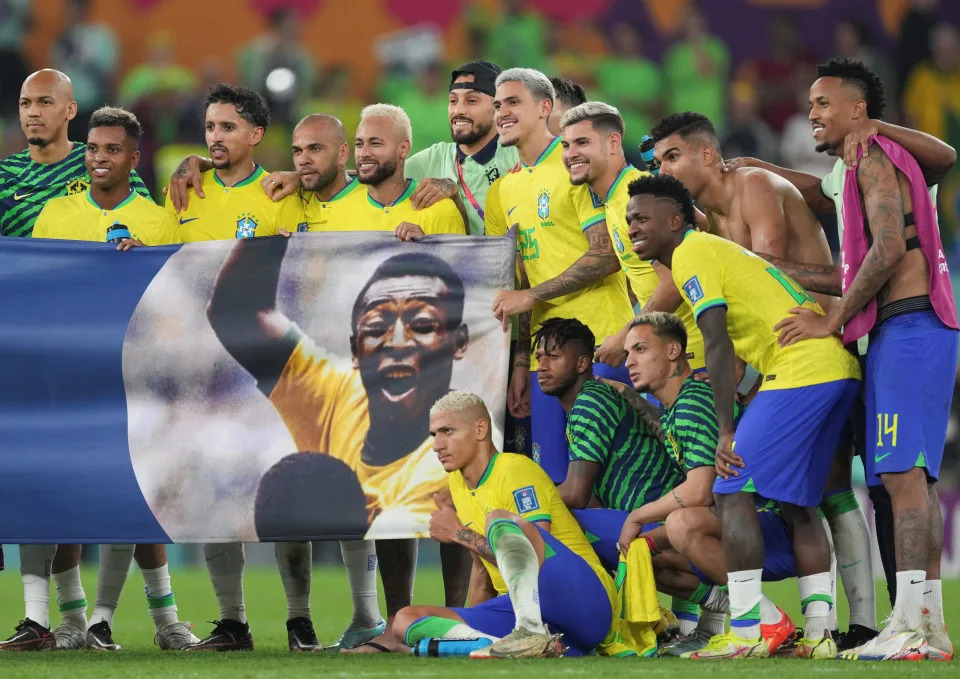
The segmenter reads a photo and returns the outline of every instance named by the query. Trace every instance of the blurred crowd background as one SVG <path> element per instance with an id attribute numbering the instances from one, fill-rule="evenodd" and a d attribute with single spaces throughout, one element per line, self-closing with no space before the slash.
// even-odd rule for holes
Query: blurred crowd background
<path id="1" fill-rule="evenodd" d="M 314 111 L 335 114 L 353 131 L 363 105 L 381 100 L 403 106 L 413 122 L 415 151 L 449 138 L 447 107 L 449 71 L 466 60 L 487 59 L 503 67 L 528 66 L 581 83 L 589 97 L 618 105 L 628 126 L 625 147 L 632 150 L 662 114 L 691 109 L 708 115 L 719 128 L 725 157 L 752 156 L 819 175 L 827 173 L 834 160 L 814 153 L 806 100 L 817 62 L 836 55 L 861 59 L 881 75 L 887 90 L 887 120 L 924 130 L 960 148 L 960 0 L 513 0 L 0 0 L 0 156 L 24 148 L 16 112 L 21 80 L 36 68 L 55 67 L 72 77 L 80 113 L 71 128 L 71 140 L 84 139 L 89 112 L 108 102 L 133 109 L 145 126 L 140 173 L 160 201 L 162 188 L 174 167 L 187 153 L 205 152 L 201 103 L 209 86 L 221 81 L 237 82 L 264 92 L 271 104 L 274 121 L 258 151 L 258 161 L 269 170 L 291 168 L 290 131 L 299 118 Z M 943 239 L 955 272 L 960 272 L 960 168 L 941 185 L 938 206 Z M 960 379 L 943 468 L 945 486 L 960 487 Z M 823 223 L 836 249 L 835 225 L 826 217 Z"/>

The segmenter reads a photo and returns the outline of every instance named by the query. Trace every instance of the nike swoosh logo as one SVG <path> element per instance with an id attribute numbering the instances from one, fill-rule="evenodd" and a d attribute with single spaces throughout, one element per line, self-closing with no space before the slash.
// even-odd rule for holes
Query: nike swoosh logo
<path id="1" fill-rule="evenodd" d="M 200 218 L 180 218 L 179 221 L 179 225 L 183 225 L 189 222 L 196 220 Z"/>
<path id="2" fill-rule="evenodd" d="M 18 194 L 16 191 L 14 194 L 14 201 L 17 201 L 22 200 L 31 195 L 35 192 L 30 192 L 23 194 Z"/>
<path id="3" fill-rule="evenodd" d="M 924 580 L 920 579 L 922 580 L 915 580 L 917 581 L 912 580 L 911 579 L 910 584 L 919 584 L 924 582 Z"/>
<path id="4" fill-rule="evenodd" d="M 472 521 L 465 524 L 464 523 L 464 527 L 468 527 L 472 525 L 473 522 Z"/>
<path id="5" fill-rule="evenodd" d="M 879 463 L 880 462 L 887 457 L 891 455 L 892 455 L 892 453 L 888 453 L 880 456 L 876 456 L 875 454 L 875 463 Z"/>
<path id="6" fill-rule="evenodd" d="M 841 563 L 840 568 L 848 568 L 853 566 L 862 562 L 862 560 L 858 560 L 847 564 L 842 564 Z"/>
<path id="7" fill-rule="evenodd" d="M 516 209 L 517 206 L 513 206 L 515 207 L 510 208 L 507 213 L 508 217 L 510 216 L 512 212 Z"/>

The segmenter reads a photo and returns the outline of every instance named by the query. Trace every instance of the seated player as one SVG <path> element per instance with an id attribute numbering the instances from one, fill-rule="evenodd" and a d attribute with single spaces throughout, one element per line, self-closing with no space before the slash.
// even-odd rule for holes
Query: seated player
<path id="1" fill-rule="evenodd" d="M 526 456 L 498 452 L 492 443 L 490 417 L 483 400 L 468 392 L 450 392 L 431 408 L 430 425 L 435 450 L 448 476 L 454 507 L 438 498 L 438 509 L 431 518 L 431 536 L 438 541 L 461 544 L 473 553 L 470 609 L 415 605 L 400 610 L 392 629 L 395 635 L 411 646 L 426 638 L 479 640 L 470 657 L 554 657 L 559 654 L 559 638 L 575 652 L 588 652 L 603 642 L 619 612 L 616 589 L 547 474 Z"/>
<path id="2" fill-rule="evenodd" d="M 833 657 L 837 651 L 828 627 L 832 605 L 829 544 L 816 508 L 821 499 L 832 455 L 860 385 L 858 364 L 835 337 L 804 341 L 784 349 L 771 329 L 792 309 L 799 305 L 821 314 L 822 308 L 796 283 L 742 246 L 710 234 L 696 232 L 693 201 L 682 183 L 668 176 L 636 180 L 629 188 L 628 219 L 635 252 L 646 259 L 656 259 L 671 269 L 675 282 L 693 308 L 704 339 L 706 360 L 714 395 L 718 440 L 714 494 L 722 520 L 733 633 L 716 637 L 697 657 L 767 657 L 770 650 L 760 634 L 759 602 L 761 597 L 764 551 L 761 527 L 755 511 L 755 495 L 778 501 L 791 530 L 805 616 L 805 634 L 796 651 L 800 657 Z M 763 386 L 735 429 L 735 356 L 740 356 L 764 375 Z"/>

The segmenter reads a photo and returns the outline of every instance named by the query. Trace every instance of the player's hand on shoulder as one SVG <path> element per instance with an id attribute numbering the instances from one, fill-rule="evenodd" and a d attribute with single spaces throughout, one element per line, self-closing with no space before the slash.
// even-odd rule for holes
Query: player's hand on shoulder
<path id="1" fill-rule="evenodd" d="M 718 438 L 718 443 L 715 461 L 715 466 L 718 476 L 724 479 L 734 476 L 735 477 L 740 475 L 734 468 L 744 468 L 744 464 L 742 458 L 733 451 L 733 444 L 734 432 L 721 432 Z"/>
<path id="2" fill-rule="evenodd" d="M 721 166 L 721 172 L 732 172 L 742 168 L 751 167 L 755 166 L 756 159 L 749 157 L 738 157 L 724 160 Z"/>
<path id="3" fill-rule="evenodd" d="M 854 167 L 857 163 L 857 152 L 858 148 L 862 148 L 862 155 L 866 157 L 869 147 L 869 138 L 879 133 L 879 127 L 878 122 L 869 118 L 863 121 L 844 138 L 844 145 L 843 156 L 844 164 L 848 167 Z"/>
<path id="4" fill-rule="evenodd" d="M 522 163 L 518 161 L 513 167 L 508 170 L 508 174 L 513 174 L 521 171 L 522 167 L 523 167 Z"/>
<path id="5" fill-rule="evenodd" d="M 623 348 L 623 343 L 622 338 L 615 334 L 607 337 L 595 351 L 594 362 L 603 363 L 612 367 L 617 367 L 622 366 L 626 357 L 626 353 Z"/>
<path id="6" fill-rule="evenodd" d="M 457 194 L 457 185 L 453 180 L 446 178 L 426 178 L 418 184 L 410 198 L 412 206 L 417 210 L 428 208 L 442 200 L 448 198 L 453 199 Z"/>
<path id="7" fill-rule="evenodd" d="M 424 236 L 425 234 L 420 226 L 404 221 L 399 224 L 394 231 L 394 235 L 400 240 L 406 242 L 410 242 L 418 240 Z"/>
<path id="8" fill-rule="evenodd" d="M 196 155 L 190 155 L 183 159 L 171 177 L 169 186 L 166 191 L 177 213 L 187 209 L 188 205 L 188 189 L 192 188 L 199 199 L 205 198 L 202 188 L 202 172 L 211 162 Z"/>
<path id="9" fill-rule="evenodd" d="M 448 543 L 456 541 L 458 531 L 463 528 L 454 508 L 451 497 L 447 494 L 435 493 L 433 497 L 436 509 L 431 516 L 429 524 L 430 536 L 435 540 Z"/>
<path id="10" fill-rule="evenodd" d="M 137 247 L 148 247 L 144 243 L 137 239 L 133 238 L 127 238 L 120 242 L 117 246 L 116 250 L 125 252 Z"/>
<path id="11" fill-rule="evenodd" d="M 279 201 L 299 190 L 300 186 L 300 178 L 296 171 L 277 171 L 271 173 L 262 179 L 261 186 L 268 197 L 275 202 Z"/>
<path id="12" fill-rule="evenodd" d="M 629 387 L 624 383 L 614 379 L 601 377 L 596 377 L 597 380 L 614 388 L 619 393 L 623 395 Z"/>

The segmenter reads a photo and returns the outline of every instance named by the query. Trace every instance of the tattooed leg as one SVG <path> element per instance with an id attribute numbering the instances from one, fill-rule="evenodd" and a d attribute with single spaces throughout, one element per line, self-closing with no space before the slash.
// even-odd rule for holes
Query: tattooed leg
<path id="1" fill-rule="evenodd" d="M 927 580 L 939 580 L 941 576 L 940 572 L 944 538 L 944 521 L 937 491 L 935 484 L 931 483 L 927 485 L 928 497 L 928 509 L 929 531 L 928 555 L 926 568 Z"/>
<path id="2" fill-rule="evenodd" d="M 928 552 L 930 541 L 930 522 L 929 499 L 924 469 L 914 468 L 906 472 L 884 474 L 880 477 L 891 497 L 893 508 L 897 571 L 916 570 L 925 570 L 928 560 Z"/>

